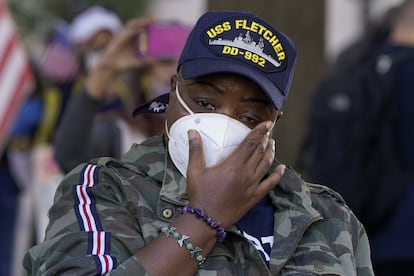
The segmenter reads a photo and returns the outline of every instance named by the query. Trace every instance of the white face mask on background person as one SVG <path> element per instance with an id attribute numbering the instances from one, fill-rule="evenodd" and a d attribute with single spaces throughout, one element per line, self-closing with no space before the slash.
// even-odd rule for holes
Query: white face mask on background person
<path id="1" fill-rule="evenodd" d="M 84 57 L 84 63 L 86 71 L 89 72 L 96 66 L 98 62 L 102 55 L 102 50 L 92 50 L 88 52 L 87 52 Z"/>
<path id="2" fill-rule="evenodd" d="M 251 130 L 246 126 L 237 120 L 231 118 L 223 114 L 215 113 L 194 113 L 186 104 L 181 97 L 178 90 L 178 82 L 176 85 L 176 92 L 177 98 L 182 106 L 186 109 L 189 114 L 180 118 L 172 124 L 169 132 L 166 124 L 166 132 L 169 139 L 168 146 L 169 154 L 174 164 L 183 176 L 187 178 L 187 170 L 189 158 L 189 153 L 188 130 L 193 129 L 198 131 L 202 139 L 203 149 L 205 158 L 206 166 L 210 167 L 215 165 L 230 155 L 234 150 L 244 139 Z"/>

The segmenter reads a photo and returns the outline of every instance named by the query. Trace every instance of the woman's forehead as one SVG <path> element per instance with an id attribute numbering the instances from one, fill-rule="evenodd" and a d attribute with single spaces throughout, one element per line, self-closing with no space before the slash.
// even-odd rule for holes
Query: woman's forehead
<path id="1" fill-rule="evenodd" d="M 224 92 L 229 91 L 234 91 L 243 92 L 243 94 L 250 94 L 266 98 L 266 95 L 257 84 L 248 78 L 240 75 L 227 73 L 208 75 L 185 81 L 187 85 L 196 85 L 198 84 L 211 86 L 216 89 Z"/>

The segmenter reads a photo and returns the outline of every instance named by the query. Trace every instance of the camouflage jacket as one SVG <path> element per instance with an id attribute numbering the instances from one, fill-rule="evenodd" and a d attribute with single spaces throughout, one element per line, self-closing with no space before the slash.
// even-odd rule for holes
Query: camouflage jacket
<path id="1" fill-rule="evenodd" d="M 29 250 L 24 259 L 24 268 L 32 275 L 94 275 L 98 274 L 123 275 L 147 275 L 143 267 L 133 255 L 136 251 L 145 246 L 160 234 L 160 228 L 169 224 L 179 213 L 177 209 L 187 203 L 186 182 L 173 165 L 166 152 L 162 137 L 154 137 L 139 145 L 133 145 L 129 152 L 119 160 L 108 158 L 100 158 L 89 163 L 80 165 L 67 174 L 56 191 L 55 202 L 49 213 L 50 222 L 46 231 L 45 241 Z M 364 228 L 345 204 L 338 194 L 323 186 L 305 183 L 293 170 L 287 169 L 280 183 L 270 194 L 275 209 L 274 242 L 269 266 L 265 265 L 260 255 L 252 243 L 239 234 L 235 226 L 228 227 L 225 243 L 217 243 L 207 258 L 204 266 L 195 275 L 373 275 L 370 258 L 369 244 Z"/>

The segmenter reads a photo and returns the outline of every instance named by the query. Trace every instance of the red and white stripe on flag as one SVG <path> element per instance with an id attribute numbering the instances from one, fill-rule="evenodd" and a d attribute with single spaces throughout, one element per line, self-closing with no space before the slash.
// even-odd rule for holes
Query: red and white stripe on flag
<path id="1" fill-rule="evenodd" d="M 33 78 L 29 60 L 24 47 L 20 40 L 13 21 L 6 4 L 4 0 L 0 0 L 0 155 L 8 136 L 11 126 L 20 109 L 21 105 L 30 91 L 33 84 Z"/>

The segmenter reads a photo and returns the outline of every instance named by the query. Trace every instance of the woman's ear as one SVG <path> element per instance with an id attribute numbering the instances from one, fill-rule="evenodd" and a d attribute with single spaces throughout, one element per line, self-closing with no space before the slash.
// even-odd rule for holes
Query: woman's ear
<path id="1" fill-rule="evenodd" d="M 177 83 L 178 78 L 177 74 L 173 74 L 171 77 L 170 82 L 170 91 L 171 95 L 173 92 L 175 95 L 175 87 Z"/>
<path id="2" fill-rule="evenodd" d="M 171 77 L 170 82 L 170 92 L 168 105 L 169 109 L 168 107 L 166 111 L 167 115 L 167 118 L 169 117 L 168 115 L 171 113 L 173 113 L 172 109 L 174 109 L 174 105 L 176 102 L 176 86 L 178 82 L 178 78 L 177 74 L 173 74 Z"/>

